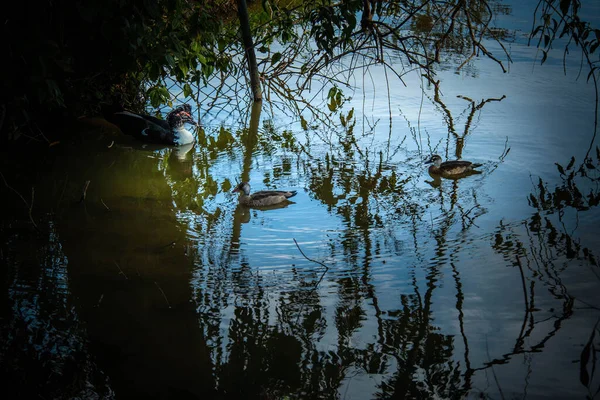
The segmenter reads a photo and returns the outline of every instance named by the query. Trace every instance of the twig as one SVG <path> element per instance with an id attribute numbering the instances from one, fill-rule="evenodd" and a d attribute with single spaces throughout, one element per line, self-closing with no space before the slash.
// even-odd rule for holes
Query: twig
<path id="1" fill-rule="evenodd" d="M 122 274 L 128 281 L 128 277 L 127 276 L 121 268 L 117 262 L 118 261 L 114 261 L 120 272 L 120 274 Z"/>
<path id="2" fill-rule="evenodd" d="M 90 180 L 86 180 L 86 181 L 83 188 L 82 195 L 80 199 L 79 203 L 81 203 L 85 200 L 88 187 L 90 183 Z"/>
<path id="3" fill-rule="evenodd" d="M 319 261 L 314 260 L 307 257 L 298 244 L 295 238 L 293 238 L 294 241 L 297 247 L 300 252 L 306 259 L 310 261 L 318 264 L 324 267 L 327 272 L 329 268 L 329 267 L 323 263 Z"/>
<path id="4" fill-rule="evenodd" d="M 57 203 L 57 209 L 60 205 L 60 203 L 61 203 L 64 196 L 65 191 L 68 181 L 68 174 L 67 174 L 60 197 Z"/>
<path id="5" fill-rule="evenodd" d="M 322 274 L 320 278 L 315 285 L 312 290 L 316 290 L 319 285 L 322 281 L 326 273 L 329 269 L 329 267 L 323 263 L 309 258 L 304 253 L 298 244 L 295 238 L 293 238 L 294 241 L 297 247 L 300 252 L 307 260 L 318 264 L 324 267 L 325 269 Z"/>
<path id="6" fill-rule="evenodd" d="M 34 189 L 32 186 L 32 190 L 31 201 L 29 204 L 27 201 L 18 191 L 9 185 L 8 184 L 3 174 L 0 171 L 0 175 L 2 178 L 6 187 L 15 192 L 22 200 L 28 208 L 28 214 L 31 222 L 35 228 L 35 229 L 39 231 L 39 229 L 32 216 L 32 212 L 34 196 Z"/>
<path id="7" fill-rule="evenodd" d="M 109 207 L 106 205 L 102 199 L 101 197 L 100 201 L 101 199 L 101 202 L 108 211 L 110 211 Z"/>
<path id="8" fill-rule="evenodd" d="M 97 308 L 101 306 L 100 305 L 103 299 L 104 295 L 105 294 L 101 294 L 99 298 L 98 302 L 95 307 Z"/>
<path id="9" fill-rule="evenodd" d="M 168 308 L 172 308 L 164 292 L 157 282 L 155 280 L 155 284 L 162 294 L 165 300 L 168 307 Z"/>

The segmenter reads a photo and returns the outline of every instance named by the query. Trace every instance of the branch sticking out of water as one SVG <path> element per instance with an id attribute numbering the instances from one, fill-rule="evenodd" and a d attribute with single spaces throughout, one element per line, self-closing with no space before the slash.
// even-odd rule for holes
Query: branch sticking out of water
<path id="1" fill-rule="evenodd" d="M 319 261 L 314 260 L 306 256 L 304 252 L 303 252 L 295 238 L 293 238 L 294 241 L 297 247 L 300 252 L 307 260 L 318 264 L 325 268 L 320 278 L 312 290 L 316 289 L 323 279 L 326 273 L 329 269 L 329 267 L 323 263 Z"/>
<path id="2" fill-rule="evenodd" d="M 117 261 L 114 261 L 120 272 L 120 274 L 122 274 L 128 281 L 128 277 L 127 276 L 121 268 Z"/>
<path id="3" fill-rule="evenodd" d="M 327 272 L 329 268 L 329 267 L 323 263 L 322 262 L 311 259 L 304 254 L 306 253 L 303 252 L 295 238 L 293 238 L 294 241 L 297 247 L 300 252 L 307 260 L 318 264 L 324 267 Z"/>
<path id="4" fill-rule="evenodd" d="M 32 211 L 34 199 L 34 189 L 32 186 L 31 197 L 31 201 L 28 203 L 26 199 L 15 189 L 9 185 L 8 184 L 3 174 L 0 171 L 0 175 L 2 178 L 6 187 L 16 193 L 22 200 L 28 208 L 28 213 L 30 220 L 33 225 L 35 229 L 39 231 L 39 229 L 32 216 Z"/>
<path id="5" fill-rule="evenodd" d="M 90 180 L 86 180 L 86 181 L 83 188 L 82 195 L 79 202 L 80 203 L 84 201 L 86 197 L 87 190 L 89 186 L 90 182 Z"/>
<path id="6" fill-rule="evenodd" d="M 162 294 L 169 309 L 172 308 L 164 292 L 157 282 L 155 280 L 155 284 Z"/>

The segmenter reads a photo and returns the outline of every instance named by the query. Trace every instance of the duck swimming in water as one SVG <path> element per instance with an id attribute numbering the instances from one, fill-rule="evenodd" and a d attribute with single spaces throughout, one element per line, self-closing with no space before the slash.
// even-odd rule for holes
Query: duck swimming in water
<path id="1" fill-rule="evenodd" d="M 285 202 L 290 198 L 296 195 L 298 191 L 285 191 L 271 190 L 261 191 L 251 194 L 250 193 L 250 185 L 246 182 L 241 182 L 233 191 L 233 193 L 240 192 L 239 200 L 240 204 L 252 207 L 264 207 L 279 204 Z"/>
<path id="2" fill-rule="evenodd" d="M 482 165 L 462 160 L 454 160 L 443 162 L 441 156 L 434 154 L 429 160 L 425 161 L 426 164 L 430 163 L 434 164 L 428 168 L 430 174 L 435 175 L 440 175 L 444 177 L 457 177 L 480 172 L 474 169 Z"/>
<path id="3" fill-rule="evenodd" d="M 191 106 L 188 104 L 184 104 L 175 108 L 167 114 L 166 119 L 164 120 L 148 115 L 135 113 L 124 109 L 105 115 L 105 118 L 110 122 L 118 126 L 123 133 L 133 136 L 140 140 L 152 143 L 157 143 L 176 146 L 189 144 L 195 142 L 195 138 L 194 133 L 185 127 L 186 122 L 198 127 L 198 123 L 193 118 L 191 114 Z"/>

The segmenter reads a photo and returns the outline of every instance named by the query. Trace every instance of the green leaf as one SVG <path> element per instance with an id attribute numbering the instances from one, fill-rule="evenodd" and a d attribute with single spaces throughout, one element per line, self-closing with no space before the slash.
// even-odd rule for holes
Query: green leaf
<path id="1" fill-rule="evenodd" d="M 185 97 L 189 97 L 193 95 L 193 91 L 191 87 L 188 83 L 185 83 L 183 87 L 183 93 Z"/>
<path id="2" fill-rule="evenodd" d="M 281 59 L 282 55 L 280 52 L 277 52 L 273 54 L 271 58 L 271 65 L 273 65 L 277 63 Z"/>
<path id="3" fill-rule="evenodd" d="M 187 76 L 189 69 L 185 62 L 180 62 L 178 65 L 179 69 L 185 78 L 186 75 Z"/>
<path id="4" fill-rule="evenodd" d="M 328 104 L 328 106 L 329 110 L 333 112 L 334 111 L 337 109 L 337 104 L 334 98 L 332 98 Z"/>
<path id="5" fill-rule="evenodd" d="M 170 67 L 174 67 L 176 64 L 175 60 L 174 59 L 170 54 L 166 54 L 165 57 L 165 59 L 167 63 Z"/>
<path id="6" fill-rule="evenodd" d="M 338 89 L 336 88 L 338 87 L 332 87 L 328 92 L 328 93 L 327 97 L 330 99 L 334 97 Z"/>
<path id="7" fill-rule="evenodd" d="M 300 120 L 302 129 L 306 131 L 307 129 L 308 131 L 308 124 L 304 117 L 302 116 L 301 115 Z"/>

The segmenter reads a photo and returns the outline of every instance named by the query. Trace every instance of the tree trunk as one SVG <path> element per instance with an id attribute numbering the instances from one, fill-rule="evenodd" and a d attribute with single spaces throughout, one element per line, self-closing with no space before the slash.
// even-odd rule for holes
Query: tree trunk
<path id="1" fill-rule="evenodd" d="M 250 29 L 249 19 L 246 0 L 237 0 L 238 6 L 238 15 L 240 22 L 242 36 L 250 77 L 251 88 L 255 103 L 256 102 L 262 102 L 262 93 L 256 58 L 253 41 Z"/>

